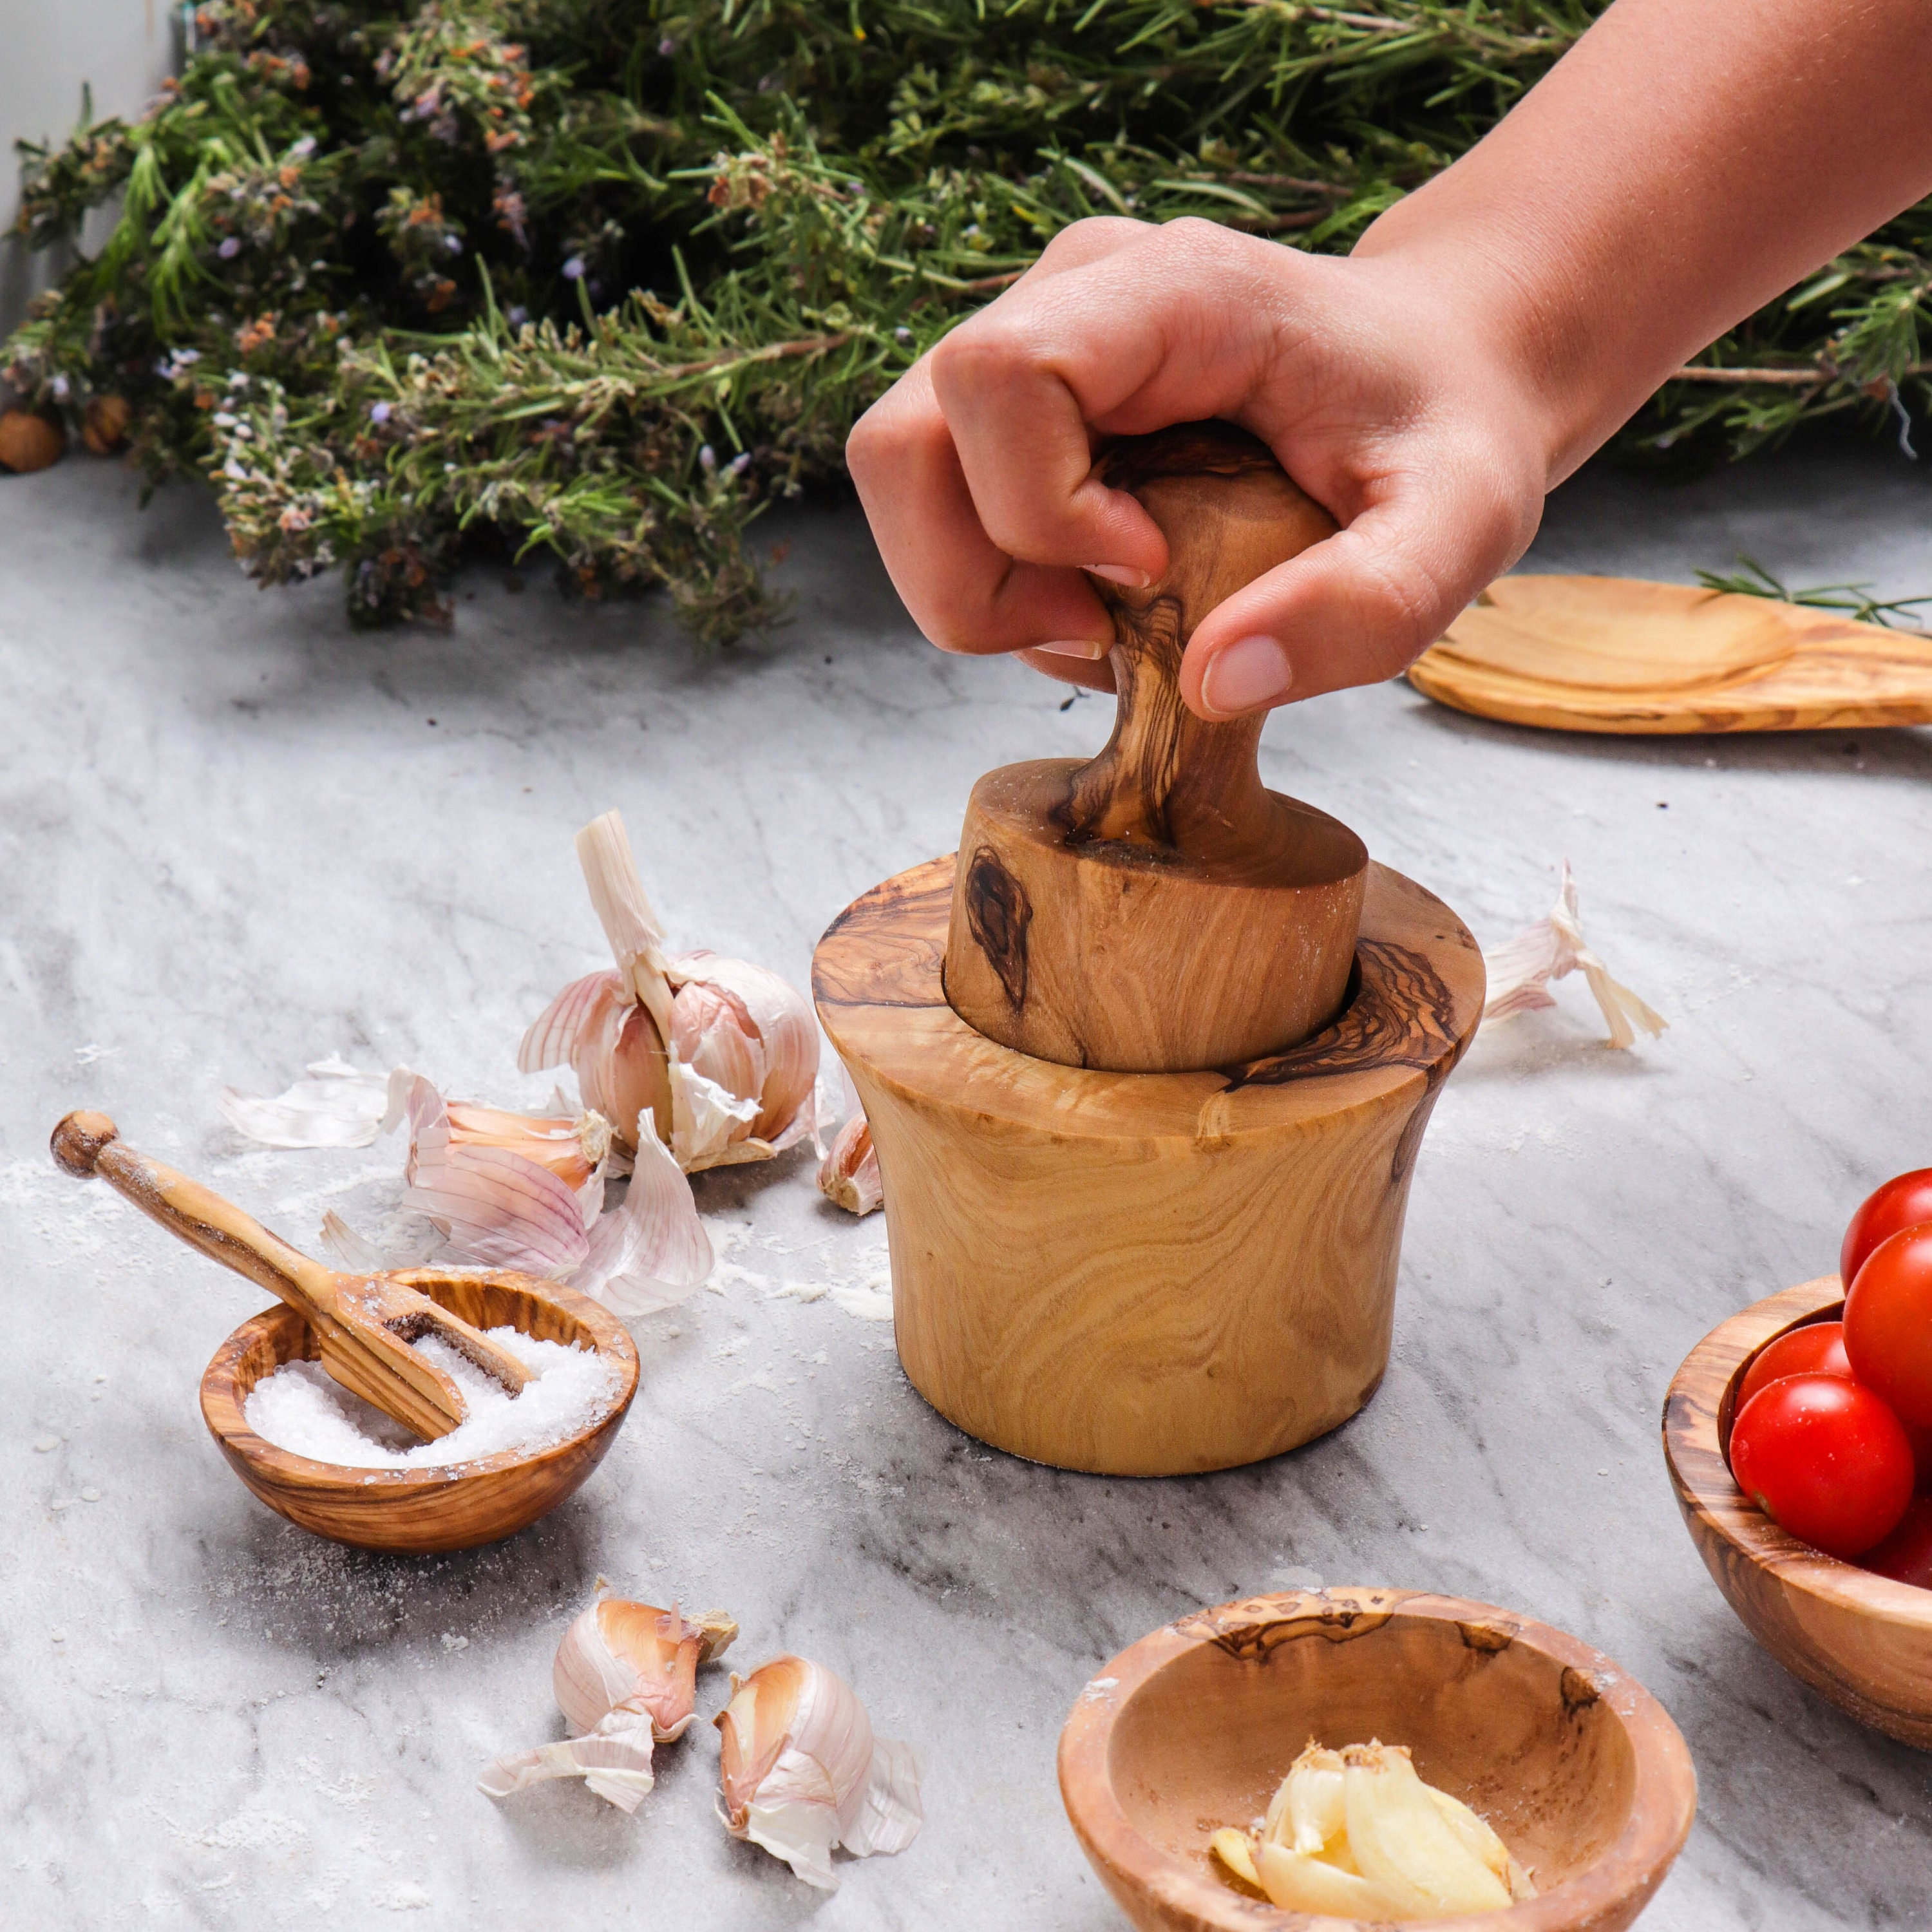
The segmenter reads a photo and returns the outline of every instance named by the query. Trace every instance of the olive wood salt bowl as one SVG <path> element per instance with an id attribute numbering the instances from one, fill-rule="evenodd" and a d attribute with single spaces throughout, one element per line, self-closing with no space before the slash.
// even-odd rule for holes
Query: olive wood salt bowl
<path id="1" fill-rule="evenodd" d="M 292 1308 L 276 1307 L 250 1318 L 230 1336 L 204 1372 L 200 1394 L 204 1420 L 225 1456 L 254 1496 L 289 1520 L 330 1540 L 368 1550 L 419 1555 L 466 1548 L 506 1538 L 534 1522 L 574 1492 L 609 1449 L 636 1391 L 640 1367 L 634 1343 L 616 1316 L 587 1297 L 555 1282 L 508 1271 L 468 1275 L 422 1268 L 392 1277 L 480 1329 L 509 1326 L 538 1339 L 591 1346 L 620 1364 L 622 1378 L 617 1396 L 576 1435 L 532 1454 L 511 1450 L 467 1462 L 412 1469 L 356 1468 L 314 1460 L 273 1445 L 249 1428 L 242 1412 L 249 1393 L 262 1378 L 290 1360 L 320 1358 L 314 1334 Z"/>
<path id="2" fill-rule="evenodd" d="M 1259 1932 L 1266 1927 L 1341 1932 L 1360 1922 L 1302 1916 L 1275 1907 L 1226 1878 L 1208 1849 L 1212 1831 L 1255 1819 L 1310 1738 L 1334 1748 L 1375 1739 L 1410 1747 L 1420 1774 L 1484 1814 L 1534 1877 L 1540 1896 L 1498 1912 L 1413 1922 L 1448 1932 L 1618 1932 L 1642 1910 L 1684 1842 L 1696 1810 L 1696 1776 L 1685 1742 L 1661 1705 L 1605 1656 L 1564 1633 L 1480 1602 L 1396 1590 L 1334 1588 L 1265 1596 L 1206 1610 L 1159 1629 L 1113 1659 L 1082 1693 L 1061 1735 L 1058 1767 L 1063 1799 L 1084 1852 L 1115 1900 L 1142 1932 Z"/>
<path id="3" fill-rule="evenodd" d="M 1662 1419 L 1664 1451 L 1682 1514 L 1711 1575 L 1747 1629 L 1780 1664 L 1858 1721 L 1922 1749 L 1932 1749 L 1932 1592 L 1898 1582 L 1827 1556 L 1784 1531 L 1743 1496 L 1726 1460 L 1737 1388 L 1750 1360 L 1774 1339 L 1808 1322 L 1840 1318 L 1844 1292 L 1834 1274 L 1792 1288 L 1753 1305 L 1716 1328 L 1688 1356 L 1671 1383 Z"/>

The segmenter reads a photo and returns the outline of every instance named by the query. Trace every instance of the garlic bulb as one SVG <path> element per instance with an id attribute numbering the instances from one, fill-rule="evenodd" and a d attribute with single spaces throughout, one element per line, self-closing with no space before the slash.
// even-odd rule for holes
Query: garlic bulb
<path id="1" fill-rule="evenodd" d="M 1563 866 L 1558 898 L 1550 914 L 1484 957 L 1490 983 L 1482 1019 L 1492 1022 L 1557 1004 L 1547 989 L 1549 982 L 1581 969 L 1610 1030 L 1609 1045 L 1621 1050 L 1633 1045 L 1639 1027 L 1654 1038 L 1666 1028 L 1667 1022 L 1631 990 L 1612 979 L 1600 958 L 1586 945 L 1579 922 L 1577 892 L 1568 860 Z"/>
<path id="2" fill-rule="evenodd" d="M 1334 1752 L 1310 1741 L 1276 1792 L 1259 1831 L 1253 1837 L 1226 1827 L 1210 1835 L 1210 1850 L 1234 1874 L 1287 1910 L 1346 1918 L 1399 1922 L 1496 1910 L 1535 1895 L 1534 1886 L 1492 1828 L 1466 1804 L 1421 1780 L 1406 1748 L 1373 1743 Z"/>
<path id="3" fill-rule="evenodd" d="M 653 1744 L 679 1738 L 694 1719 L 697 1669 L 720 1656 L 739 1634 L 736 1622 L 721 1611 L 688 1622 L 677 1610 L 608 1598 L 584 1612 L 568 1628 L 556 1652 L 553 1672 L 554 1694 L 567 1723 L 580 1735 L 496 1760 L 484 1768 L 478 1788 L 497 1799 L 548 1779 L 581 1775 L 590 1790 L 629 1814 L 653 1786 Z"/>
<path id="4" fill-rule="evenodd" d="M 836 1844 L 857 1856 L 900 1852 L 910 1844 L 921 1827 L 919 1759 L 910 1745 L 875 1738 L 864 1708 L 849 1685 L 823 1666 L 784 1654 L 741 1680 L 734 1673 L 732 1700 L 715 1720 L 721 1732 L 720 1816 L 733 1835 L 759 1845 L 789 1864 L 796 1876 L 825 1890 L 837 1886 L 830 1854 Z"/>
<path id="5" fill-rule="evenodd" d="M 576 844 L 590 893 L 617 964 L 566 986 L 524 1035 L 518 1066 L 530 1072 L 568 1062 L 576 1072 L 586 1105 L 604 1113 L 624 1146 L 637 1145 L 641 1117 L 646 1110 L 685 1172 L 767 1157 L 818 1131 L 818 1033 L 808 1004 L 783 980 L 763 968 L 702 950 L 670 956 L 637 868 L 620 814 L 606 813 L 579 832 Z"/>

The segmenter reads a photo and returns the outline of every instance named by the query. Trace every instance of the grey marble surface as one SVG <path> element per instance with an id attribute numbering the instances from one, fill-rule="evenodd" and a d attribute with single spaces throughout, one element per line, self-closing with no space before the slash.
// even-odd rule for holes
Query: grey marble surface
<path id="1" fill-rule="evenodd" d="M 1922 1923 L 1932 1761 L 1859 1729 L 1780 1672 L 1730 1616 L 1678 1524 L 1658 1447 L 1658 1412 L 1673 1366 L 1726 1312 L 1832 1265 L 1844 1216 L 1877 1178 L 1932 1157 L 1932 734 L 1840 733 L 1713 743 L 1567 740 L 1466 720 L 1394 686 L 1324 698 L 1270 725 L 1268 778 L 1337 813 L 1496 943 L 1546 909 L 1567 856 L 1595 945 L 1672 1022 L 1660 1042 L 1610 1054 L 1582 989 L 1482 1036 L 1441 1101 L 1414 1183 L 1390 1372 L 1367 1412 L 1299 1455 L 1214 1479 L 1149 1484 L 1060 1475 L 981 1450 L 924 1407 L 857 1294 L 883 1265 L 883 1229 L 821 1205 L 801 1157 L 702 1179 L 699 1198 L 727 1251 L 710 1292 L 638 1325 L 644 1385 L 616 1450 L 574 1501 L 511 1544 L 447 1559 L 383 1561 L 314 1540 L 256 1505 L 221 1464 L 195 1408 L 202 1365 L 258 1298 L 46 1159 L 52 1120 L 86 1103 L 302 1240 L 328 1206 L 374 1214 L 394 1189 L 398 1154 L 250 1152 L 219 1124 L 219 1084 L 269 1091 L 331 1049 L 370 1067 L 406 1060 L 466 1096 L 541 1097 L 512 1066 L 520 1028 L 560 982 L 601 962 L 569 837 L 595 812 L 621 805 L 675 934 L 805 976 L 814 935 L 861 889 L 950 844 L 970 782 L 990 764 L 1095 746 L 1106 718 L 1010 664 L 945 658 L 911 636 L 852 514 L 800 513 L 781 526 L 799 618 L 780 639 L 702 659 L 648 606 L 584 611 L 478 573 L 449 633 L 348 634 L 334 584 L 263 596 L 238 578 L 204 502 L 175 491 L 144 513 L 114 469 L 78 460 L 0 488 L 0 1858 L 10 1925 L 1091 1928 L 1118 1923 L 1063 1820 L 1052 1753 L 1069 1700 L 1113 1651 L 1189 1607 L 1311 1577 L 1442 1588 L 1540 1616 L 1604 1648 L 1661 1696 L 1691 1742 L 1703 1785 L 1697 1829 L 1645 1923 L 1656 1932 Z M 735 1612 L 751 1661 L 784 1646 L 823 1658 L 929 1757 L 927 1830 L 906 1856 L 846 1865 L 836 1895 L 813 1894 L 712 1822 L 709 1729 L 662 1751 L 661 1785 L 633 1820 L 562 1785 L 496 1807 L 472 1783 L 492 1752 L 560 1734 L 548 1684 L 556 1638 L 602 1574 L 627 1592 Z M 1588 476 L 1556 500 L 1537 561 L 1678 577 L 1748 550 L 1798 581 L 1868 577 L 1896 594 L 1932 589 L 1928 477 L 1886 454 L 1813 450 L 1676 490 Z"/>

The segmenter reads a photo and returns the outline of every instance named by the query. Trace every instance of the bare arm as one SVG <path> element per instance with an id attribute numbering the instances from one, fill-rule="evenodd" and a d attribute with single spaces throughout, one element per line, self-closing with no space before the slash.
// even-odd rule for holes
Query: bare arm
<path id="1" fill-rule="evenodd" d="M 1344 528 L 1220 606 L 1196 632 L 1183 677 L 1188 701 L 1206 716 L 1226 716 L 1396 674 L 1529 543 L 1546 492 L 1594 450 L 1684 359 L 1803 274 L 1932 189 L 1932 118 L 1919 82 L 1932 68 L 1932 5 L 1922 0 L 1621 0 L 1472 152 L 1377 220 L 1346 261 L 1313 256 L 1198 222 L 1085 221 L 1063 232 L 1021 282 L 950 335 L 861 421 L 848 454 L 887 566 L 920 628 L 942 647 L 982 653 L 1019 649 L 1058 674 L 1102 682 L 1108 622 L 1077 566 L 1155 576 L 1166 566 L 1165 542 L 1137 504 L 1087 480 L 1093 438 L 1220 415 L 1252 429 Z"/>

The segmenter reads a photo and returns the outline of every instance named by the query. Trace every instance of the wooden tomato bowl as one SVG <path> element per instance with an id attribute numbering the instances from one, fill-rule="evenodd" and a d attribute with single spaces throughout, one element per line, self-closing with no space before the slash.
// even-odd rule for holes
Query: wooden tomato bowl
<path id="1" fill-rule="evenodd" d="M 1257 1932 L 1265 1927 L 1340 1932 L 1358 1922 L 1309 1917 L 1277 1909 L 1223 1878 L 1207 1846 L 1214 1828 L 1249 1825 L 1311 1736 L 1333 1748 L 1372 1739 L 1410 1746 L 1420 1774 L 1481 1812 L 1533 1875 L 1540 1896 L 1501 1911 L 1418 1922 L 1443 1932 L 1618 1932 L 1641 1912 L 1683 1844 L 1696 1812 L 1696 1776 L 1685 1743 L 1662 1706 L 1600 1652 L 1556 1630 L 1478 1602 L 1396 1590 L 1336 1588 L 1262 1597 L 1208 1610 L 1161 1628 L 1116 1657 L 1082 1694 L 1061 1736 L 1058 1764 L 1063 1798 L 1082 1848 L 1116 1901 L 1142 1932 Z"/>
<path id="2" fill-rule="evenodd" d="M 1920 1748 L 1932 1749 L 1932 1592 L 1894 1581 L 1826 1555 L 1783 1531 L 1745 1498 L 1733 1480 L 1726 1460 L 1737 1387 L 1750 1360 L 1772 1340 L 1809 1322 L 1838 1319 L 1843 1310 L 1843 1286 L 1834 1274 L 1794 1287 L 1755 1304 L 1718 1326 L 1691 1352 L 1671 1382 L 1663 1419 L 1664 1448 L 1680 1508 L 1708 1569 L 1746 1628 L 1781 1665 L 1859 1721 Z"/>
<path id="3" fill-rule="evenodd" d="M 257 1382 L 290 1360 L 318 1358 L 314 1334 L 292 1309 L 278 1306 L 249 1319 L 230 1335 L 206 1369 L 200 1386 L 202 1415 L 225 1456 L 248 1487 L 272 1509 L 315 1534 L 359 1548 L 418 1555 L 470 1547 L 507 1538 L 542 1517 L 578 1488 L 610 1448 L 636 1390 L 640 1366 L 634 1343 L 616 1316 L 588 1298 L 555 1282 L 510 1272 L 464 1275 L 425 1269 L 394 1276 L 476 1326 L 485 1329 L 508 1325 L 538 1339 L 590 1346 L 619 1363 L 623 1377 L 619 1395 L 578 1435 L 532 1454 L 511 1450 L 448 1466 L 406 1469 L 354 1468 L 309 1459 L 271 1444 L 247 1425 L 243 1405 Z"/>

